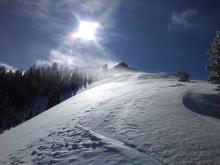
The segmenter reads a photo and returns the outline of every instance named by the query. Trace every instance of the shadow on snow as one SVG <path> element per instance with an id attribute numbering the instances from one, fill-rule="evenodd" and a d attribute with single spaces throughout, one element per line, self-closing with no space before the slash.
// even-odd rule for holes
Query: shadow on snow
<path id="1" fill-rule="evenodd" d="M 196 113 L 203 115 L 210 116 L 215 118 L 220 119 L 220 95 L 216 94 L 206 94 L 192 93 L 187 93 L 183 99 L 183 104 L 190 110 Z"/>

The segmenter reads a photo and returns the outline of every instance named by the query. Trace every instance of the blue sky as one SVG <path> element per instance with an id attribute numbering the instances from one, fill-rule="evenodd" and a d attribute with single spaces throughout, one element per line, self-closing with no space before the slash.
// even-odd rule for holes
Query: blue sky
<path id="1" fill-rule="evenodd" d="M 180 65 L 184 65 L 187 70 L 196 78 L 207 78 L 207 73 L 204 66 L 208 63 L 208 57 L 207 52 L 215 35 L 215 31 L 220 29 L 220 11 L 218 8 L 220 5 L 220 1 L 216 0 L 181 0 L 134 0 L 114 0 L 110 2 L 107 0 L 64 0 L 60 1 L 56 0 L 0 0 L 0 62 L 19 68 L 26 69 L 35 63 L 42 64 L 48 64 L 51 62 L 58 62 L 73 66 L 100 65 L 103 63 L 111 61 L 123 61 L 136 68 L 148 72 L 175 72 Z M 70 41 L 68 35 L 77 28 L 79 20 L 99 21 L 103 27 L 97 33 L 97 43 L 88 42 Z"/>

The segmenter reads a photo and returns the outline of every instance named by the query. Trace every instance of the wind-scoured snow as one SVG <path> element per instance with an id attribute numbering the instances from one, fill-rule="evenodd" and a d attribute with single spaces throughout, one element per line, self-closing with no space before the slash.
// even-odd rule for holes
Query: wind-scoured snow
<path id="1" fill-rule="evenodd" d="M 188 164 L 220 164 L 220 102 L 220 98 L 215 89 L 217 86 L 200 81 L 196 81 L 192 83 L 186 83 L 178 82 L 176 78 L 166 74 L 155 74 L 133 73 L 131 74 L 121 74 L 93 84 L 87 90 L 81 91 L 76 95 L 71 98 L 26 122 L 0 135 L 0 164 L 99 164 Z"/>

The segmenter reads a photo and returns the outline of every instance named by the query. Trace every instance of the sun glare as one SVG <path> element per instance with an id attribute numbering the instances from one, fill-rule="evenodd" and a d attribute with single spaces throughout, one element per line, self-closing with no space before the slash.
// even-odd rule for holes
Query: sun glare
<path id="1" fill-rule="evenodd" d="M 80 21 L 79 26 L 76 33 L 73 34 L 73 37 L 77 39 L 88 40 L 86 41 L 92 40 L 96 40 L 96 32 L 98 27 L 99 29 L 100 25 L 98 22 L 94 22 Z"/>

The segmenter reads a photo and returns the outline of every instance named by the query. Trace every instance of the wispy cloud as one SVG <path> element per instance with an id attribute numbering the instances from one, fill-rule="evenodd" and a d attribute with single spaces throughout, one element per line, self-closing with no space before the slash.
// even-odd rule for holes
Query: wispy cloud
<path id="1" fill-rule="evenodd" d="M 105 64 L 109 65 L 107 66 L 112 66 L 116 64 L 117 59 L 113 58 L 113 56 L 108 54 L 108 55 L 104 57 L 96 54 L 95 52 L 87 52 L 73 51 L 73 49 L 68 49 L 64 50 L 63 47 L 59 49 L 57 49 L 51 50 L 51 52 L 49 58 L 46 60 L 38 59 L 36 62 L 37 65 L 52 65 L 53 63 L 57 63 L 58 65 L 67 67 L 71 69 L 78 68 L 78 67 L 97 66 L 102 66 Z"/>
<path id="2" fill-rule="evenodd" d="M 116 58 L 108 49 L 104 47 L 101 43 L 105 41 L 104 37 L 100 39 L 100 43 L 83 43 L 76 41 L 71 40 L 68 35 L 72 31 L 76 28 L 79 20 L 87 20 L 96 21 L 100 22 L 105 29 L 113 27 L 115 19 L 114 15 L 120 5 L 120 0 L 84 0 L 86 1 L 78 0 L 61 0 L 57 1 L 49 0 L 0 0 L 1 1 L 0 5 L 8 5 L 8 6 L 14 14 L 19 15 L 23 17 L 29 17 L 40 22 L 38 25 L 41 29 L 46 31 L 52 34 L 53 39 L 57 42 L 59 46 L 52 49 L 50 54 L 46 59 L 39 59 L 35 62 L 39 65 L 48 65 L 54 62 L 65 65 L 71 67 L 75 67 L 97 65 L 108 63 L 113 63 Z"/>
<path id="3" fill-rule="evenodd" d="M 178 28 L 191 28 L 195 27 L 193 22 L 192 21 L 193 18 L 198 15 L 198 10 L 196 9 L 189 8 L 187 9 L 186 9 L 181 12 L 174 11 L 171 18 L 171 21 L 168 26 L 168 30 L 171 31 L 176 30 Z"/>
<path id="4" fill-rule="evenodd" d="M 0 66 L 4 66 L 7 70 L 8 71 L 12 70 L 10 71 L 14 72 L 16 69 L 17 71 L 17 68 L 10 65 L 1 61 L 0 62 Z"/>
<path id="5" fill-rule="evenodd" d="M 111 1 L 105 0 L 60 0 L 56 1 L 52 0 L 0 0 L 0 5 L 4 5 L 8 7 L 14 13 L 21 16 L 36 18 L 44 23 L 38 25 L 48 29 L 52 28 L 69 29 L 71 24 L 78 19 L 95 19 L 101 22 L 107 26 L 111 26 L 114 22 L 114 18 L 112 17 L 120 5 L 120 0 L 113 0 Z"/>

